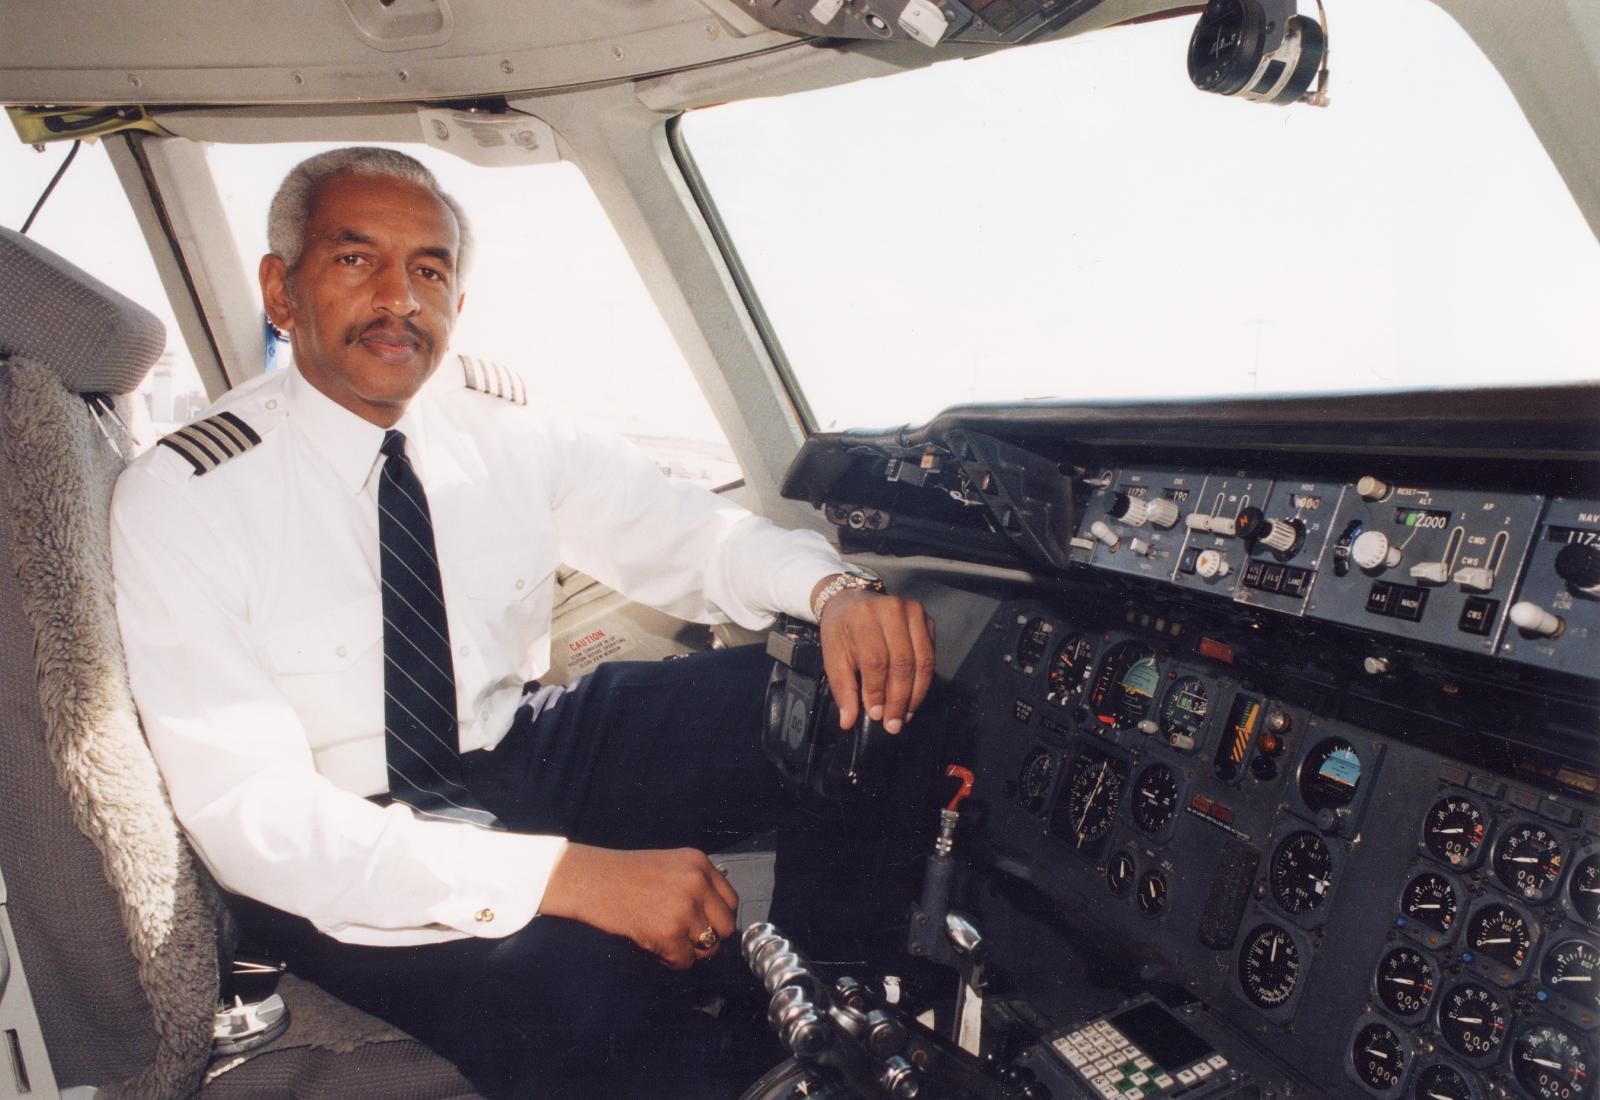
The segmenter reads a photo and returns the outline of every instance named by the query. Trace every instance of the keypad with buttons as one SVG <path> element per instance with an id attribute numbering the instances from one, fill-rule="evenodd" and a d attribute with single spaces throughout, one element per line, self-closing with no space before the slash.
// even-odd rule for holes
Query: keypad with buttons
<path id="1" fill-rule="evenodd" d="M 1166 1067 L 1157 1063 L 1107 1020 L 1100 1020 L 1050 1040 L 1052 1049 L 1094 1093 L 1106 1100 L 1147 1100 L 1186 1093 L 1229 1066 L 1222 1054 L 1214 1054 L 1180 1067 Z"/>

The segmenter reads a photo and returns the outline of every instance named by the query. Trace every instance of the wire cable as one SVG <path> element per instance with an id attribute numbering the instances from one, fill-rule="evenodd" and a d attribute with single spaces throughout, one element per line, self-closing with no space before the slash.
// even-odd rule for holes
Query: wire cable
<path id="1" fill-rule="evenodd" d="M 20 233 L 26 236 L 41 209 L 74 159 L 83 143 L 81 139 L 76 139 L 73 143 L 68 153 L 40 196 L 21 228 Z"/>

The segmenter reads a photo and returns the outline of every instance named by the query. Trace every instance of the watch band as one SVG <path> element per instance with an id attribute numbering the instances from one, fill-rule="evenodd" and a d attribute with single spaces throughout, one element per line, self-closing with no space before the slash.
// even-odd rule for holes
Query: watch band
<path id="1" fill-rule="evenodd" d="M 816 596 L 812 605 L 813 618 L 820 623 L 824 609 L 832 598 L 847 589 L 866 589 L 881 593 L 886 591 L 885 585 L 879 578 L 855 573 L 842 573 L 835 576 Z"/>

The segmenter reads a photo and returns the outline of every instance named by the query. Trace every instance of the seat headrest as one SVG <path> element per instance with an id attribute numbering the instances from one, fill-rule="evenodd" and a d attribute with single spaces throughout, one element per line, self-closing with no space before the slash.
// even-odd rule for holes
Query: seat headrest
<path id="1" fill-rule="evenodd" d="M 146 309 L 32 240 L 0 226 L 0 358 L 14 355 L 26 358 L 53 371 L 69 391 L 127 394 L 135 389 L 165 348 L 166 335 L 163 323 Z"/>

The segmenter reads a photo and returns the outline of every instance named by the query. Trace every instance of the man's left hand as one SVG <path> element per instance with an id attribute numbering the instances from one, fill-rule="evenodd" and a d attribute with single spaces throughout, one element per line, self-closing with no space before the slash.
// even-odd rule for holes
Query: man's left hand
<path id="1" fill-rule="evenodd" d="M 897 734 L 921 704 L 931 684 L 934 670 L 934 623 L 919 602 L 863 589 L 848 589 L 827 601 L 819 624 L 824 665 L 840 715 L 841 728 L 851 728 L 858 720 L 861 707 L 890 734 Z"/>

